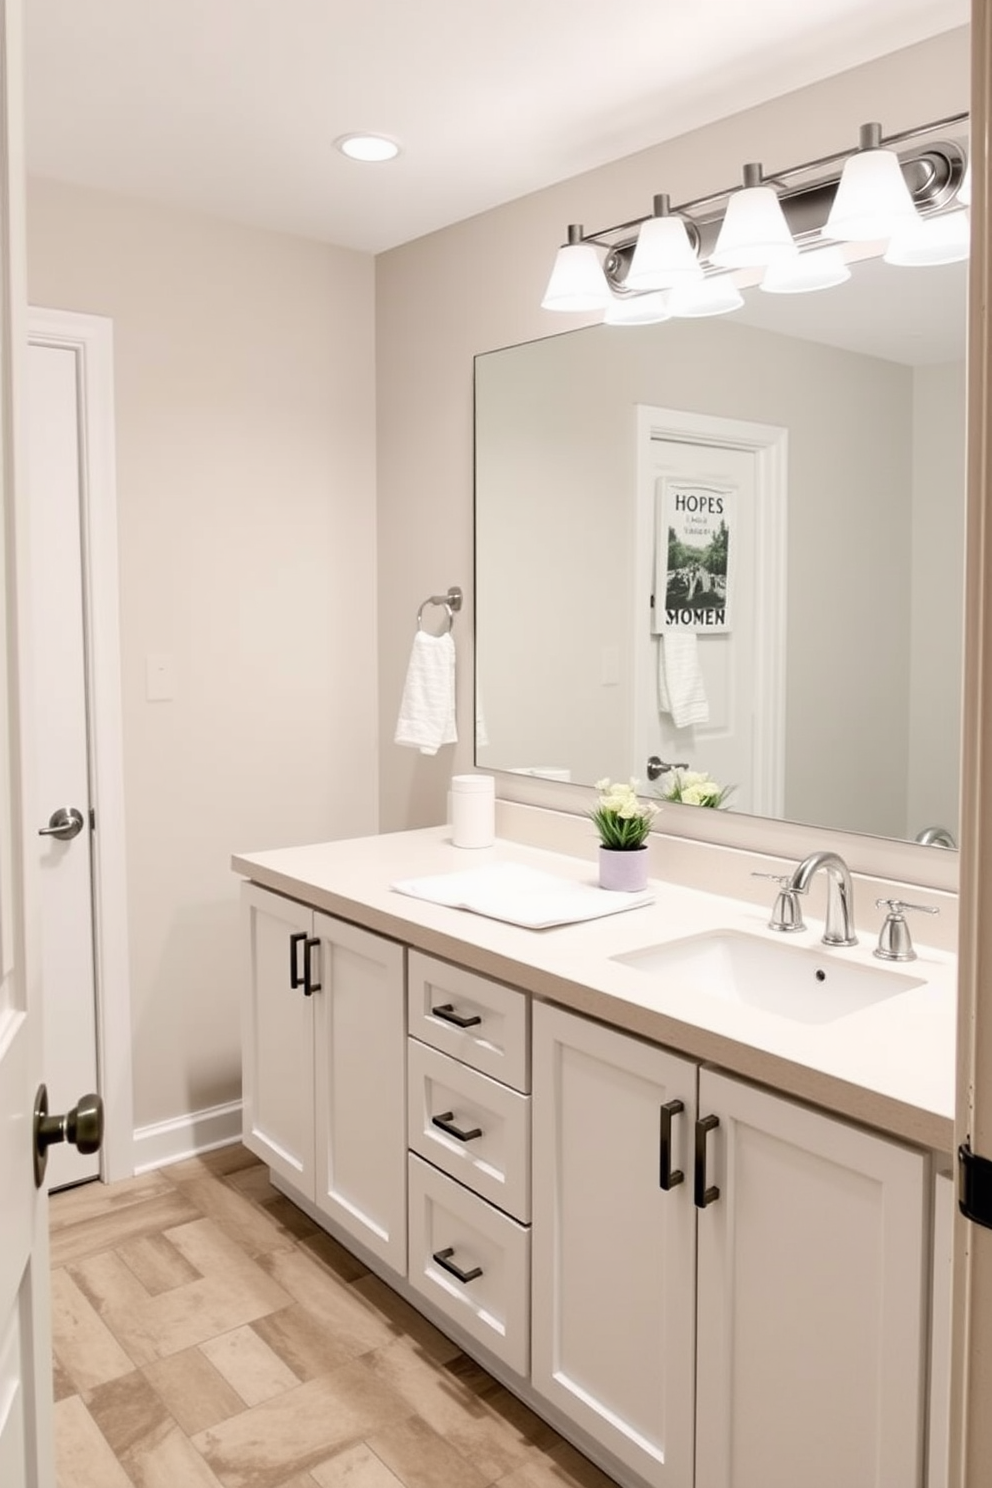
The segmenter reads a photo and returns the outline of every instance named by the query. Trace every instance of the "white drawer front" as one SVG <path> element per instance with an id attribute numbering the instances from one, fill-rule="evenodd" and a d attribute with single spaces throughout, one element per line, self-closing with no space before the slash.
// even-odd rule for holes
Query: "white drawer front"
<path id="1" fill-rule="evenodd" d="M 530 1219 L 530 1099 L 411 1037 L 408 1042 L 408 1146 L 484 1198 L 526 1224 Z"/>
<path id="2" fill-rule="evenodd" d="M 530 1088 L 530 1065 L 526 994 L 411 950 L 408 965 L 409 1031 L 417 1038 L 526 1094 Z"/>
<path id="3" fill-rule="evenodd" d="M 410 1153 L 409 1192 L 410 1203 L 409 1278 L 413 1287 L 521 1376 L 527 1376 L 529 1365 L 529 1231 L 416 1156 Z M 466 1279 L 461 1281 L 450 1268 L 456 1268 Z"/>

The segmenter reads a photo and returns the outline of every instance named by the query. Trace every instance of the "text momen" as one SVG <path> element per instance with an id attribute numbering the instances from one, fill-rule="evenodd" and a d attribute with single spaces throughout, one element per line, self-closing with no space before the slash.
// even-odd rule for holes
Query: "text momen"
<path id="1" fill-rule="evenodd" d="M 694 609 L 688 608 L 680 609 L 666 609 L 666 625 L 673 626 L 698 625 L 703 626 L 725 626 L 725 608 Z"/>

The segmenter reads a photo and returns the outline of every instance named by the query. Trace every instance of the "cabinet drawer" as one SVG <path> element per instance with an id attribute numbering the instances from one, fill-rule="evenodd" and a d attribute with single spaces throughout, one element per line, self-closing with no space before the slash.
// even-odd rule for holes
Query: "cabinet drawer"
<path id="1" fill-rule="evenodd" d="M 412 1287 L 521 1376 L 527 1375 L 529 1362 L 529 1231 L 414 1155 L 409 1155 L 409 1279 Z M 459 1279 L 449 1267 L 456 1268 L 465 1280 Z"/>
<path id="2" fill-rule="evenodd" d="M 483 1197 L 525 1223 L 530 1221 L 530 1098 L 412 1038 L 408 1040 L 408 1140 L 410 1148 Z M 438 1124 L 439 1119 L 447 1123 L 448 1130 Z"/>
<path id="3" fill-rule="evenodd" d="M 530 1090 L 530 1066 L 526 994 L 411 950 L 408 969 L 409 1032 L 417 1038 L 525 1094 Z"/>

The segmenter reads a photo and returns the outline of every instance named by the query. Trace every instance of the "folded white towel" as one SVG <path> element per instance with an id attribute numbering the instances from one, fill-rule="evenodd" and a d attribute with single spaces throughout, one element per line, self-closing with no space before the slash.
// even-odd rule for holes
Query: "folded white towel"
<path id="1" fill-rule="evenodd" d="M 440 745 L 458 742 L 455 715 L 455 647 L 450 632 L 437 636 L 418 630 L 414 637 L 396 728 L 394 743 L 418 748 L 422 754 L 435 755 Z"/>
<path id="2" fill-rule="evenodd" d="M 697 650 L 697 636 L 694 631 L 668 630 L 661 636 L 658 649 L 658 680 L 659 712 L 671 715 L 676 727 L 680 728 L 709 721 L 709 709 Z"/>

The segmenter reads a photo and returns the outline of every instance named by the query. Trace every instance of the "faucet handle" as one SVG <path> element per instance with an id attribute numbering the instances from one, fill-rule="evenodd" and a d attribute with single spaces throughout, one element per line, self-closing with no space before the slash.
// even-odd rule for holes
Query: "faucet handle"
<path id="1" fill-rule="evenodd" d="M 780 885 L 780 890 L 776 897 L 768 927 L 773 930 L 790 933 L 804 931 L 805 927 L 797 891 L 788 887 L 791 875 L 752 871 L 751 876 L 772 880 Z"/>
<path id="2" fill-rule="evenodd" d="M 880 930 L 878 944 L 873 953 L 879 959 L 894 961 L 908 961 L 916 958 L 917 954 L 913 946 L 908 925 L 904 917 L 906 911 L 921 912 L 933 915 L 939 913 L 939 907 L 913 904 L 897 899 L 878 898 L 875 907 L 887 908 L 888 912 Z"/>

